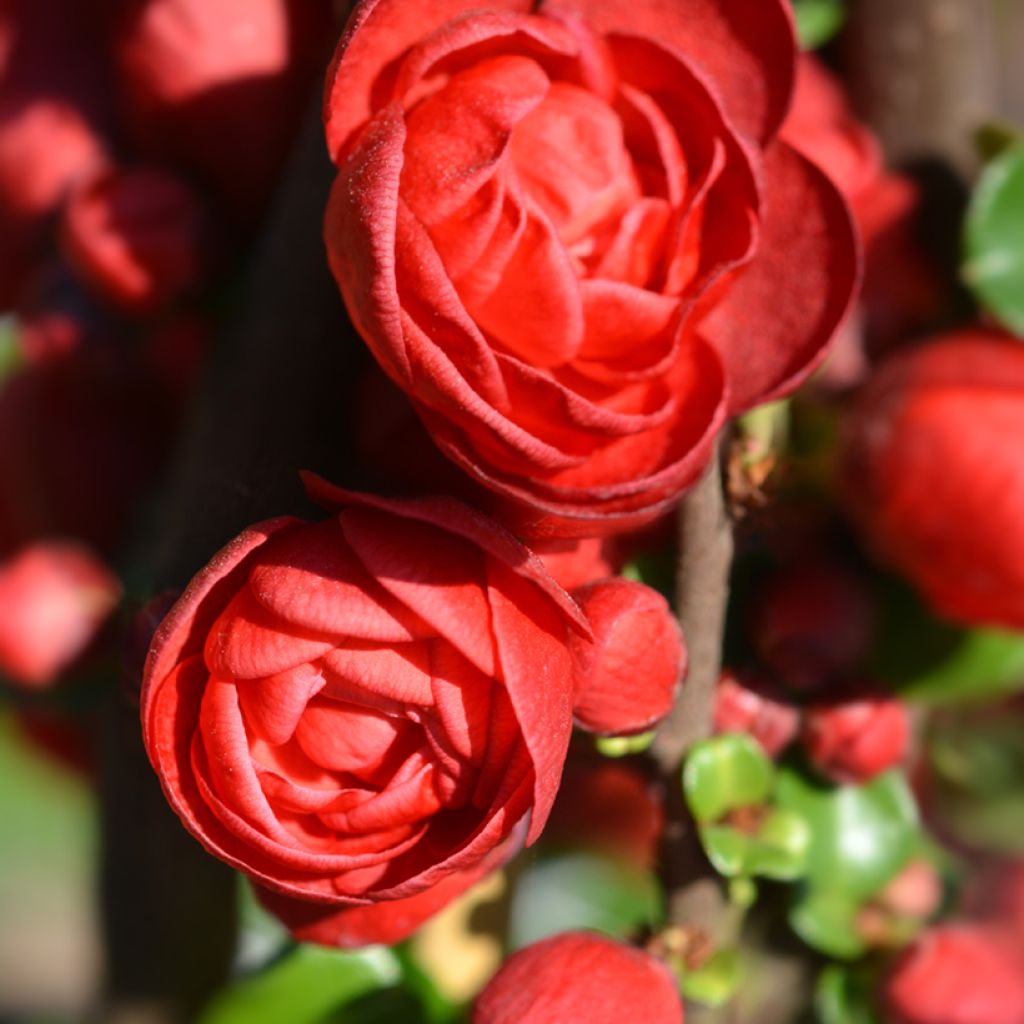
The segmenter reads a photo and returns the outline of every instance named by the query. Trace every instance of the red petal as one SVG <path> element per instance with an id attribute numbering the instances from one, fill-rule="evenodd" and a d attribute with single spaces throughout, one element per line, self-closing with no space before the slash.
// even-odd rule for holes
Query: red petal
<path id="1" fill-rule="evenodd" d="M 788 110 L 795 72 L 796 49 L 791 14 L 784 0 L 543 0 L 541 12 L 578 17 L 598 32 L 649 37 L 666 45 L 694 64 L 722 98 L 732 121 L 744 133 L 763 142 L 773 137 Z"/>
<path id="2" fill-rule="evenodd" d="M 324 694 L 333 698 L 392 713 L 403 711 L 407 705 L 429 706 L 432 702 L 429 648 L 426 642 L 399 645 L 395 648 L 379 647 L 358 647 L 348 644 L 340 646 L 323 656 L 321 661 L 327 680 Z"/>
<path id="3" fill-rule="evenodd" d="M 825 175 L 786 144 L 779 141 L 765 153 L 765 183 L 760 239 L 755 258 L 736 278 L 724 295 L 717 295 L 699 329 L 717 348 L 725 364 L 730 391 L 730 410 L 733 414 L 792 391 L 819 364 L 855 300 L 860 272 L 856 233 L 845 202 Z"/>
<path id="4" fill-rule="evenodd" d="M 276 675 L 261 679 L 241 680 L 237 686 L 239 702 L 249 729 L 272 744 L 281 744 L 290 739 L 309 701 L 324 685 L 323 673 L 313 665 L 303 664 Z"/>
<path id="5" fill-rule="evenodd" d="M 339 43 L 327 76 L 324 111 L 328 150 L 336 161 L 351 134 L 367 121 L 372 113 L 388 102 L 398 69 L 396 62 L 406 51 L 432 33 L 436 27 L 471 11 L 479 10 L 479 0 L 432 0 L 429 6 L 410 4 L 405 0 L 364 0 L 355 9 Z M 529 13 L 532 5 L 530 0 L 489 0 L 488 9 Z"/>

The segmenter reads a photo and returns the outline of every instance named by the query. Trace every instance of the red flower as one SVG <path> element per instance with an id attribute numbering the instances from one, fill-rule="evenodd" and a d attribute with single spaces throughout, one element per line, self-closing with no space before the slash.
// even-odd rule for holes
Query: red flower
<path id="1" fill-rule="evenodd" d="M 998 931 L 977 925 L 955 924 L 930 929 L 899 959 L 886 983 L 884 994 L 885 1005 L 893 1024 L 1019 1024 L 1024 1018 L 1024 981 L 1019 962 Z"/>
<path id="2" fill-rule="evenodd" d="M 845 477 L 848 500 L 869 542 L 886 561 L 909 578 L 941 613 L 960 621 L 1024 628 L 1024 546 L 1021 542 L 1024 517 L 1024 463 L 1019 442 L 1024 435 L 1024 347 L 1006 335 L 978 328 L 945 336 L 891 359 L 878 370 L 855 408 L 847 428 Z"/>
<path id="3" fill-rule="evenodd" d="M 809 708 L 806 712 L 802 740 L 809 759 L 820 772 L 835 782 L 854 784 L 864 782 L 900 763 L 907 754 L 910 735 L 910 724 L 906 707 L 897 700 L 873 697 Z"/>
<path id="4" fill-rule="evenodd" d="M 199 203 L 187 184 L 173 173 L 159 168 L 143 166 L 125 169 L 107 169 L 79 183 L 64 210 L 64 246 L 69 258 L 84 280 L 102 296 L 127 309 L 145 312 L 169 303 L 195 285 L 201 277 L 203 218 Z"/>
<path id="5" fill-rule="evenodd" d="M 399 0 L 365 0 L 356 8 L 336 55 L 325 108 L 328 147 L 339 168 L 324 226 L 330 261 L 355 324 L 386 371 L 410 396 L 438 446 L 463 469 L 511 503 L 519 531 L 531 535 L 592 535 L 644 522 L 673 503 L 702 473 L 724 417 L 792 389 L 819 360 L 848 307 L 857 274 L 856 247 L 846 208 L 833 187 L 815 168 L 774 136 L 788 104 L 795 62 L 790 17 L 784 0 L 545 0 L 497 0 L 484 7 L 468 0 L 414 6 Z"/>
<path id="6" fill-rule="evenodd" d="M 301 901 L 335 909 L 386 900 L 400 901 L 351 929 L 335 915 L 330 941 L 349 942 L 353 933 L 377 936 L 414 916 L 405 900 L 417 896 L 416 913 L 435 898 L 421 894 L 442 882 L 448 895 L 465 886 L 529 814 L 529 842 L 542 830 L 555 796 L 569 740 L 576 670 L 567 639 L 588 629 L 578 609 L 533 556 L 500 527 L 452 500 L 391 501 L 347 493 L 313 480 L 317 497 L 339 509 L 337 517 L 313 524 L 286 517 L 245 530 L 196 577 L 156 634 L 143 681 L 142 710 L 145 743 L 173 808 L 204 846 L 272 892 L 272 905 L 298 928 L 313 927 L 330 915 Z"/>
<path id="7" fill-rule="evenodd" d="M 799 733 L 799 713 L 796 707 L 772 694 L 770 688 L 759 680 L 743 682 L 727 668 L 722 674 L 716 689 L 713 721 L 715 733 L 743 732 L 753 737 L 770 757 L 778 756 Z"/>
<path id="8" fill-rule="evenodd" d="M 102 562 L 86 550 L 74 544 L 49 541 L 29 545 L 0 567 L 0 674 L 27 686 L 41 687 L 50 683 L 85 650 L 120 598 L 120 586 L 116 578 Z"/>
<path id="9" fill-rule="evenodd" d="M 217 192 L 223 203 L 246 218 L 259 213 L 273 187 L 315 77 L 326 59 L 325 46 L 334 25 L 329 2 L 319 0 L 110 0 L 113 25 L 111 46 L 119 96 L 132 141 L 146 154 L 190 166 Z"/>
<path id="10" fill-rule="evenodd" d="M 495 975 L 474 1004 L 471 1021 L 476 1024 L 618 1024 L 627 1020 L 649 1024 L 683 1024 L 683 1007 L 668 969 L 647 954 L 603 936 L 579 932 L 558 935 L 534 944 L 513 955 Z"/>

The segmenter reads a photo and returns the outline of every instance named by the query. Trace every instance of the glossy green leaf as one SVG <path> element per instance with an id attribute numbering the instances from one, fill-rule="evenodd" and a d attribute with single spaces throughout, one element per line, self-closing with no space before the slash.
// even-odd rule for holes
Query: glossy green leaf
<path id="1" fill-rule="evenodd" d="M 841 0 L 794 0 L 794 8 L 797 25 L 797 30 L 801 48 L 805 50 L 813 50 L 827 43 L 841 28 L 845 18 L 845 14 Z"/>
<path id="2" fill-rule="evenodd" d="M 817 890 L 810 892 L 791 909 L 789 917 L 790 924 L 803 941 L 817 950 L 831 957 L 844 960 L 857 958 L 866 951 L 867 945 L 856 933 L 856 915 L 860 904 L 844 893 L 836 891 Z"/>
<path id="3" fill-rule="evenodd" d="M 697 743 L 687 758 L 683 774 L 683 786 L 688 806 L 699 824 L 715 822 L 731 810 L 762 804 L 771 794 L 775 778 L 775 766 L 757 742 L 746 734 L 734 733 L 714 737 Z"/>
<path id="4" fill-rule="evenodd" d="M 872 1006 L 878 978 L 860 968 L 852 968 L 838 964 L 830 964 L 820 972 L 815 989 L 814 1008 L 818 1024 L 880 1024 L 880 1018 Z"/>
<path id="5" fill-rule="evenodd" d="M 319 1024 L 345 1004 L 365 996 L 381 988 L 394 986 L 402 974 L 398 961 L 390 951 L 378 948 L 350 954 L 312 945 L 298 945 L 293 951 L 261 973 L 236 982 L 215 997 L 200 1018 L 201 1024 L 279 1024 L 282 1020 L 294 1024 Z"/>
<path id="6" fill-rule="evenodd" d="M 511 903 L 508 941 L 513 950 L 566 930 L 590 929 L 617 937 L 625 937 L 641 928 L 658 926 L 663 913 L 661 889 L 652 874 L 616 860 L 590 853 L 572 853 L 546 858 L 530 866 L 517 881 Z"/>
<path id="7" fill-rule="evenodd" d="M 904 777 L 898 770 L 885 773 L 864 786 L 829 786 L 790 765 L 780 770 L 776 795 L 779 806 L 792 811 L 808 823 L 811 837 L 807 855 L 806 881 L 812 889 L 831 890 L 839 887 L 850 900 L 857 902 L 875 893 L 902 869 L 915 849 L 919 837 L 917 809 Z"/>
<path id="8" fill-rule="evenodd" d="M 738 955 L 735 950 L 725 949 L 717 952 L 706 961 L 699 969 L 687 971 L 683 976 L 680 983 L 682 992 L 686 999 L 713 1008 L 723 1006 L 731 1000 L 737 990 L 740 979 L 740 968 Z"/>
<path id="9" fill-rule="evenodd" d="M 960 640 L 947 657 L 900 688 L 900 693 L 908 699 L 936 704 L 989 699 L 1024 689 L 1024 634 L 995 630 L 964 631 Z"/>
<path id="10" fill-rule="evenodd" d="M 700 837 L 702 845 L 712 865 L 719 874 L 728 878 L 751 874 L 749 867 L 752 842 L 751 838 L 733 827 L 725 825 L 706 825 L 700 827 Z"/>
<path id="11" fill-rule="evenodd" d="M 1024 146 L 1016 146 L 1006 151 L 986 167 L 974 191 L 966 217 L 964 279 L 984 307 L 1014 333 L 1024 336 Z"/>
<path id="12" fill-rule="evenodd" d="M 785 809 L 775 809 L 769 813 L 753 838 L 747 864 L 751 874 L 782 881 L 790 881 L 800 878 L 806 870 L 811 843 L 811 833 L 807 822 L 793 811 Z"/>

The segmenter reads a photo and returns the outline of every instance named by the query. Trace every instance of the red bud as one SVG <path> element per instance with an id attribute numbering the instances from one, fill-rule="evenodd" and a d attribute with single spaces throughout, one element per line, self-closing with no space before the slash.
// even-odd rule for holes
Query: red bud
<path id="1" fill-rule="evenodd" d="M 584 683 L 574 705 L 575 720 L 585 729 L 601 734 L 623 735 L 643 732 L 664 716 L 671 709 L 687 660 L 680 627 L 663 596 L 645 585 L 618 577 L 589 584 L 573 592 L 589 621 L 594 633 L 593 646 L 581 641 L 576 644 L 585 666 L 579 677 Z"/>
<path id="2" fill-rule="evenodd" d="M 561 934 L 531 945 L 510 958 L 482 992 L 474 1006 L 471 1019 L 472 1024 L 620 1024 L 627 1021 L 648 1024 L 683 1024 L 683 1008 L 674 983 L 665 966 L 641 951 L 599 935 L 577 932 Z"/>
<path id="3" fill-rule="evenodd" d="M 796 707 L 772 695 L 768 685 L 758 680 L 745 686 L 731 671 L 725 670 L 720 678 L 716 693 L 714 711 L 714 729 L 715 733 L 742 732 L 754 737 L 770 757 L 775 757 L 796 737 L 799 730 L 799 713 Z"/>

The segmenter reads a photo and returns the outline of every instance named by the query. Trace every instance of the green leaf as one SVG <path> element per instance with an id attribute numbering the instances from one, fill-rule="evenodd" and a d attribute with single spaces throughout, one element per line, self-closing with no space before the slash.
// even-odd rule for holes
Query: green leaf
<path id="1" fill-rule="evenodd" d="M 740 977 L 739 959 L 735 950 L 725 949 L 715 953 L 699 969 L 687 971 L 683 976 L 680 983 L 682 992 L 685 998 L 711 1008 L 721 1007 L 730 1001 L 738 988 Z"/>
<path id="2" fill-rule="evenodd" d="M 1003 153 L 986 167 L 976 187 L 968 209 L 965 226 L 965 262 L 962 269 L 963 278 L 982 304 L 1009 329 L 1019 335 L 1024 335 L 1024 145 L 1018 145 Z"/>
<path id="3" fill-rule="evenodd" d="M 575 852 L 546 858 L 530 866 L 517 882 L 511 903 L 508 941 L 513 950 L 566 930 L 591 929 L 617 937 L 625 937 L 641 928 L 655 927 L 661 922 L 663 911 L 661 890 L 652 874 L 627 864 L 596 854 Z"/>
<path id="4" fill-rule="evenodd" d="M 378 948 L 352 953 L 345 953 L 312 945 L 299 945 L 289 954 L 261 973 L 238 981 L 215 996 L 200 1018 L 201 1024 L 278 1024 L 285 1020 L 292 1024 L 318 1024 L 345 1004 L 365 996 L 381 988 L 394 986 L 401 976 L 399 962 L 390 951 Z"/>
<path id="5" fill-rule="evenodd" d="M 807 822 L 797 814 L 787 809 L 773 809 L 766 818 L 753 838 L 747 864 L 750 873 L 780 881 L 793 881 L 805 874 L 811 842 L 811 833 Z"/>
<path id="6" fill-rule="evenodd" d="M 914 851 L 919 838 L 917 809 L 904 777 L 899 771 L 888 772 L 861 786 L 829 786 L 788 765 L 780 770 L 777 794 L 778 805 L 795 813 L 808 823 L 811 837 L 807 853 L 806 878 L 811 889 L 832 890 L 838 888 L 855 903 L 873 895 L 903 868 Z"/>
<path id="7" fill-rule="evenodd" d="M 867 949 L 866 943 L 856 933 L 856 916 L 860 905 L 843 892 L 819 890 L 810 892 L 791 909 L 789 917 L 790 924 L 803 941 L 817 950 L 837 959 L 854 959 L 862 955 Z"/>
<path id="8" fill-rule="evenodd" d="M 858 968 L 854 969 L 841 964 L 830 964 L 822 970 L 818 977 L 814 999 L 815 1014 L 819 1024 L 881 1024 L 872 1006 L 877 980 L 872 974 Z"/>
<path id="9" fill-rule="evenodd" d="M 899 688 L 904 698 L 935 704 L 949 703 L 967 700 L 986 700 L 1021 690 L 1024 686 L 1024 634 L 988 629 L 965 631 L 954 649 L 940 662 Z"/>
<path id="10" fill-rule="evenodd" d="M 845 19 L 845 14 L 841 0 L 793 0 L 799 40 L 802 49 L 807 50 L 817 49 L 829 41 L 841 28 Z"/>
<path id="11" fill-rule="evenodd" d="M 695 745 L 687 758 L 683 774 L 683 787 L 688 805 L 698 823 L 706 824 L 717 821 L 731 810 L 762 804 L 771 794 L 775 779 L 775 766 L 757 742 L 746 734 L 730 733 L 704 740 Z"/>
<path id="12" fill-rule="evenodd" d="M 750 874 L 749 864 L 751 857 L 752 839 L 732 826 L 722 825 L 706 825 L 700 827 L 699 832 L 702 845 L 712 865 L 720 875 L 729 878 Z"/>

